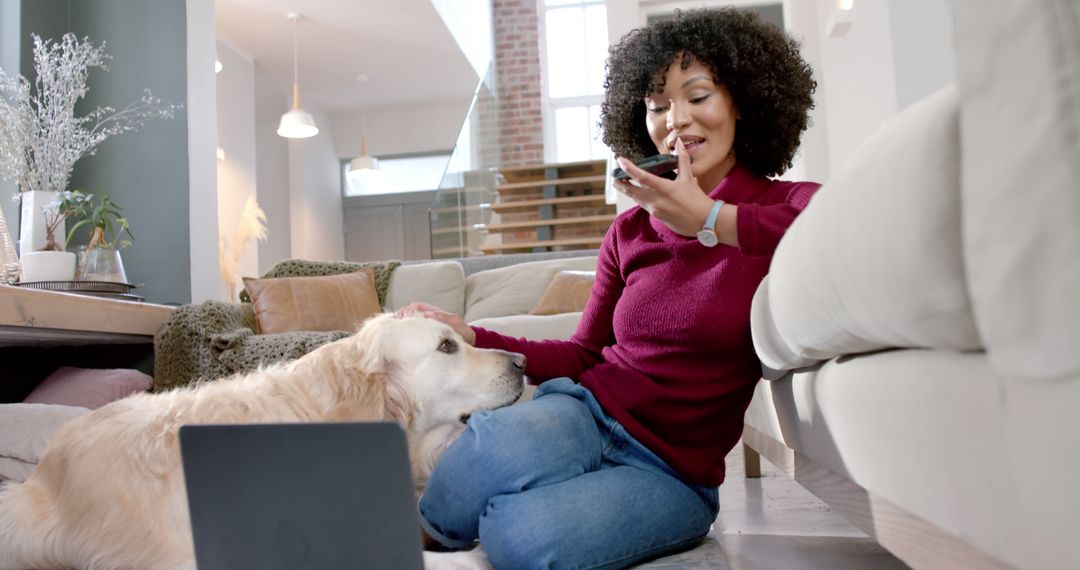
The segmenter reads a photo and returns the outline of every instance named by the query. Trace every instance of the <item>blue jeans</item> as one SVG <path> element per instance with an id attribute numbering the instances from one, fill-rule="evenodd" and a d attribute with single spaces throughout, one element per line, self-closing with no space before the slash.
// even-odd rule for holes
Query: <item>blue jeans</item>
<path id="1" fill-rule="evenodd" d="M 479 539 L 494 567 L 503 569 L 554 568 L 620 568 L 694 546 L 706 535 L 718 513 L 718 488 L 697 486 L 687 482 L 604 412 L 589 390 L 564 377 L 541 384 L 532 401 L 492 411 L 473 414 L 462 436 L 447 449 L 435 467 L 419 505 L 421 523 L 429 535 L 450 548 L 469 548 Z"/>

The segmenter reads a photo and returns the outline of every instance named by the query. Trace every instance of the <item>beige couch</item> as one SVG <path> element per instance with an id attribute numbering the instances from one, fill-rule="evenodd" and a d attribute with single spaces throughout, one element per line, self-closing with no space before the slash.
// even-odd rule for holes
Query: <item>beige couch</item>
<path id="1" fill-rule="evenodd" d="M 881 128 L 821 190 L 780 243 L 769 274 L 755 296 L 751 317 L 755 344 L 770 381 L 760 383 L 745 420 L 744 444 L 771 460 L 914 568 L 1080 569 L 1080 315 L 1080 4 L 1055 0 L 985 2 L 953 0 L 958 83 L 913 106 Z"/>

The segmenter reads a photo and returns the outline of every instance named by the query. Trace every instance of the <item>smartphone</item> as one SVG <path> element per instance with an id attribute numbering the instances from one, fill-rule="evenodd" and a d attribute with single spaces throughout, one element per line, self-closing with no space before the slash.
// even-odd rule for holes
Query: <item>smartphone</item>
<path id="1" fill-rule="evenodd" d="M 635 162 L 635 165 L 655 175 L 674 180 L 676 176 L 675 170 L 678 165 L 678 159 L 675 155 L 665 154 L 658 154 Z M 621 168 L 617 168 L 612 171 L 612 177 L 616 179 L 624 180 L 631 177 Z"/>

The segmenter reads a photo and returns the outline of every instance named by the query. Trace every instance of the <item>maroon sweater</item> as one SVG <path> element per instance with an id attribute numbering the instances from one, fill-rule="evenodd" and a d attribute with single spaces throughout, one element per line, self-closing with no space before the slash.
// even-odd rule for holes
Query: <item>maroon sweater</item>
<path id="1" fill-rule="evenodd" d="M 708 249 L 694 238 L 677 235 L 638 206 L 620 214 L 611 226 L 600 249 L 595 283 L 577 330 L 570 340 L 527 341 L 476 328 L 476 346 L 522 352 L 528 359 L 526 373 L 534 383 L 562 376 L 572 377 L 591 390 L 606 411 L 635 437 L 688 479 L 701 485 L 719 485 L 725 477 L 724 458 L 741 436 L 744 414 L 762 370 L 752 344 L 749 319 L 752 296 L 766 272 L 780 238 L 820 185 L 812 183 L 790 183 L 759 178 L 737 165 L 709 195 L 737 206 L 738 248 L 722 244 Z"/>

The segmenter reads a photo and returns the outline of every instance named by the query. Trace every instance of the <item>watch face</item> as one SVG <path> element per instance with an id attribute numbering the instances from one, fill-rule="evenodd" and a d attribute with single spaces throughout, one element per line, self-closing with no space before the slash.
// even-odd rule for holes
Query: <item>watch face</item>
<path id="1" fill-rule="evenodd" d="M 713 247 L 718 244 L 718 240 L 717 236 L 714 231 L 708 230 L 702 230 L 697 233 L 697 238 L 699 242 L 703 245 L 707 247 Z"/>

